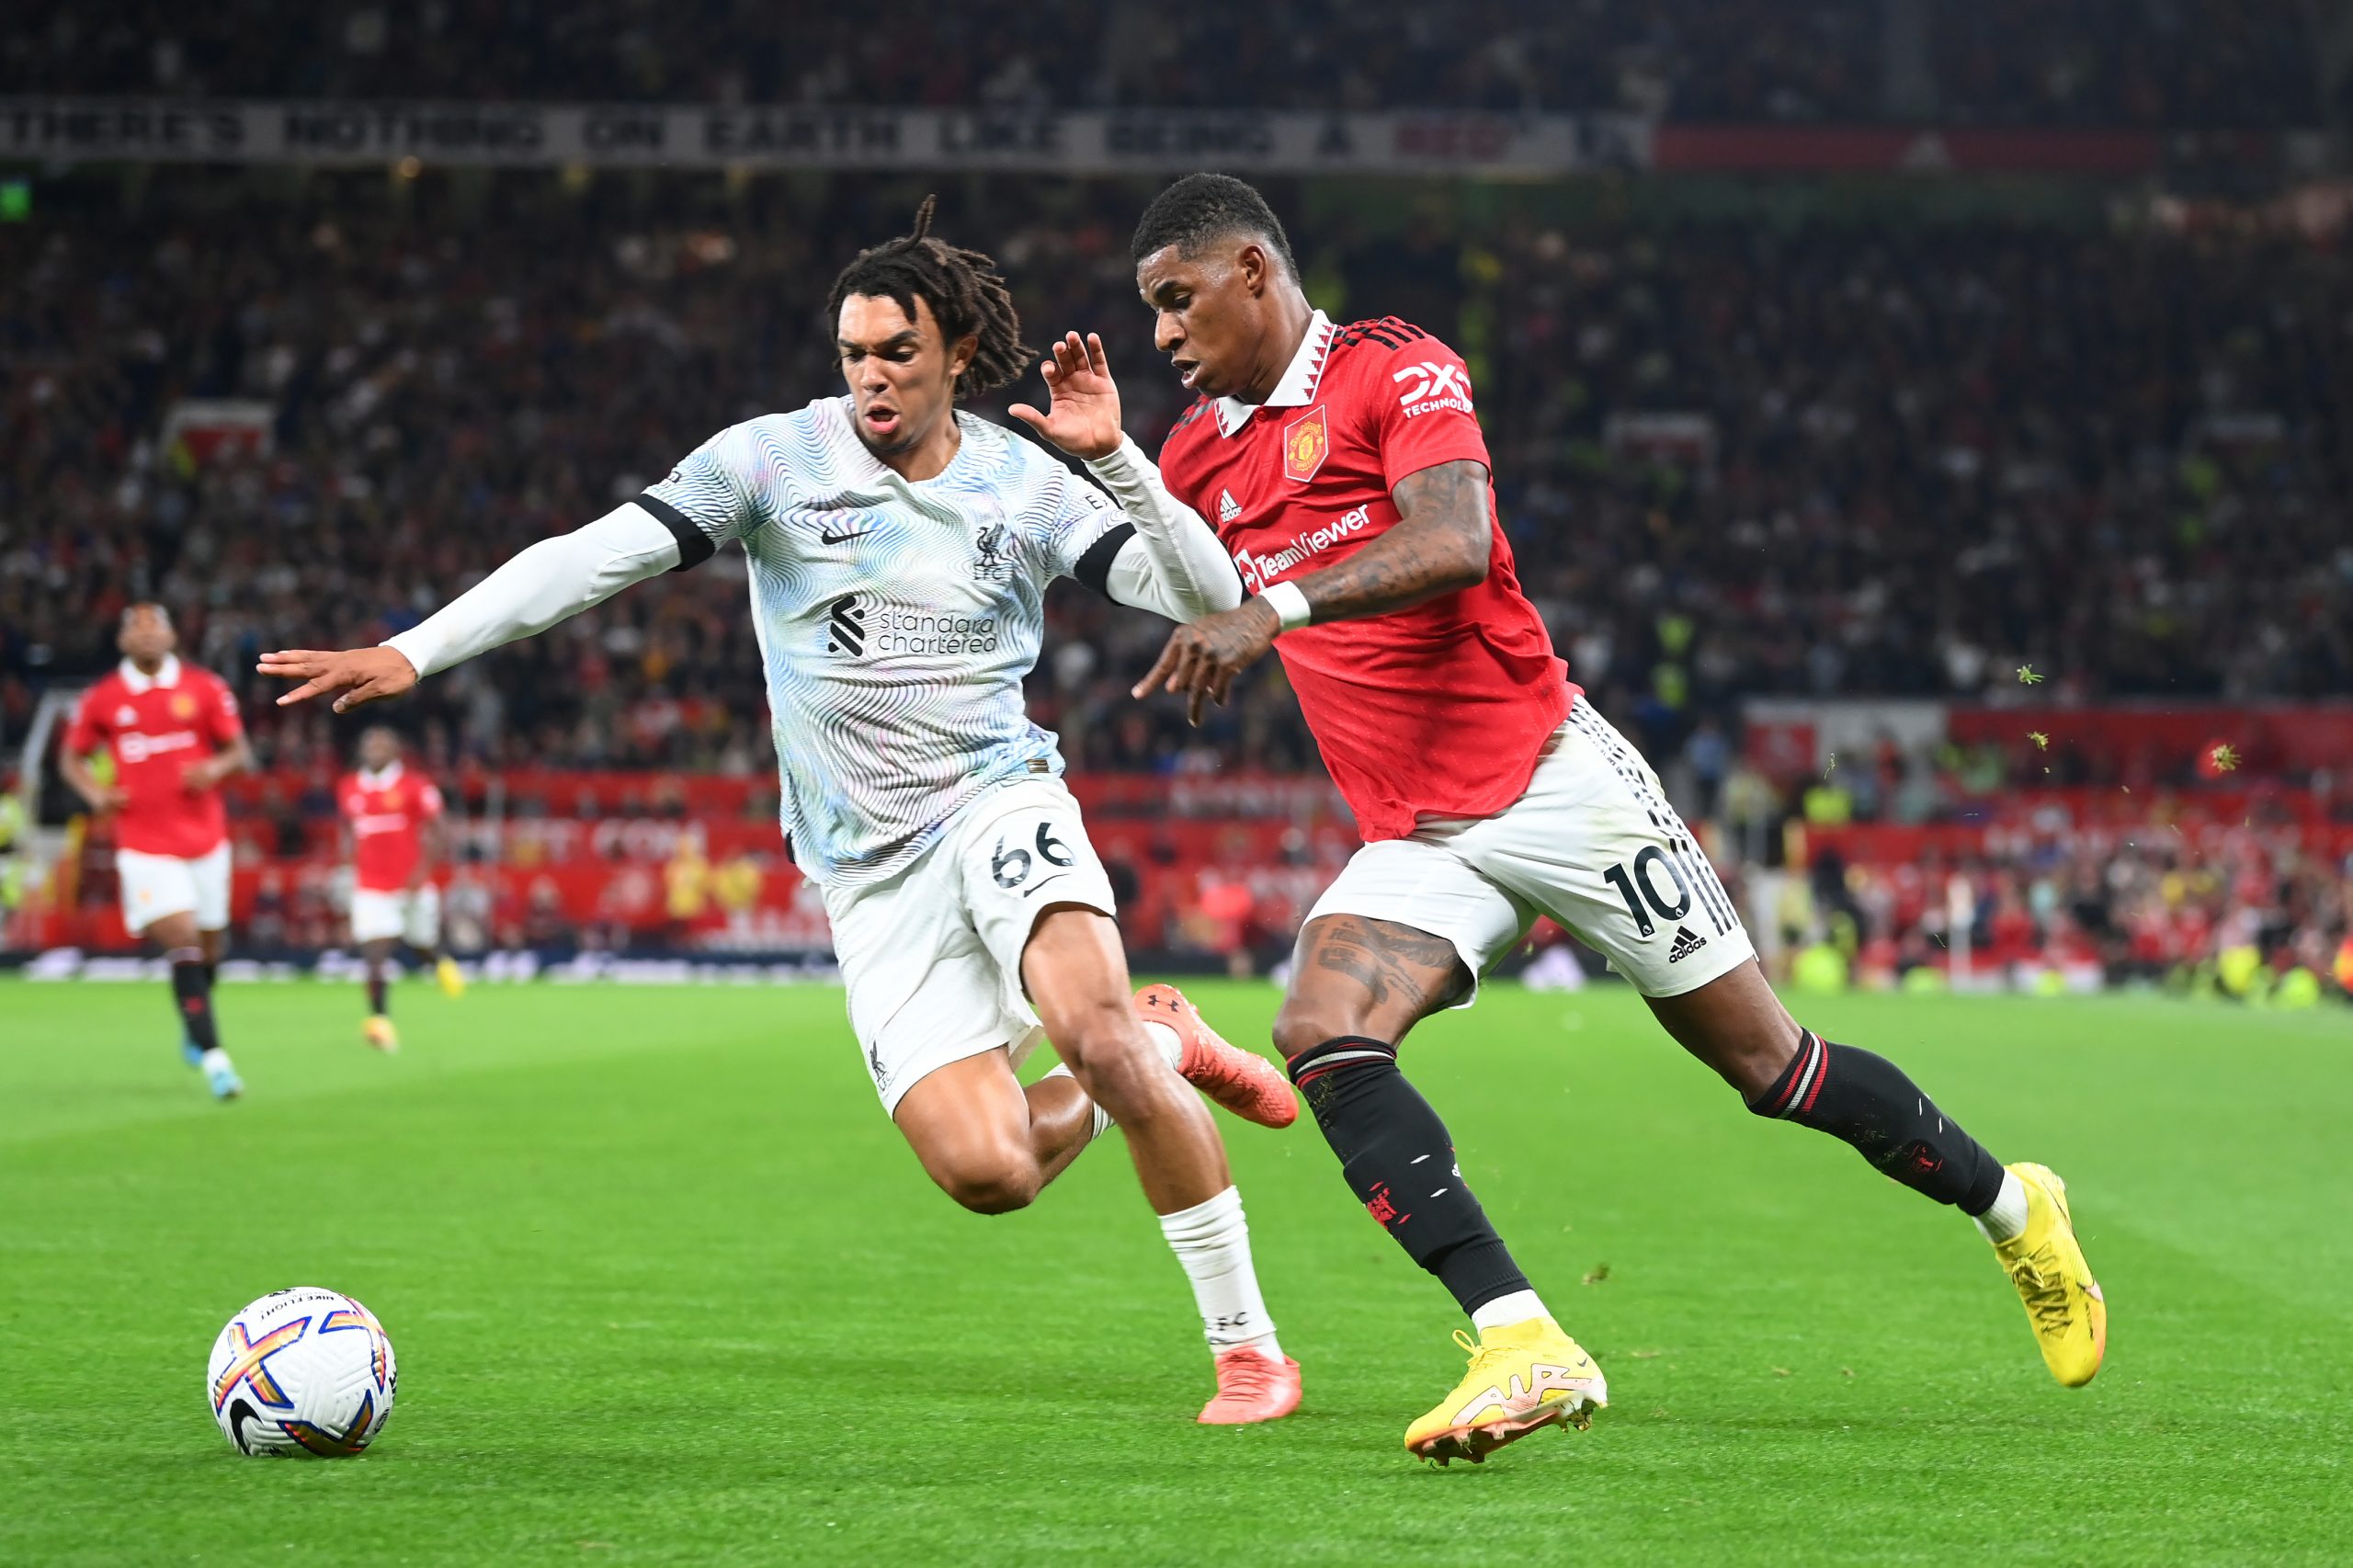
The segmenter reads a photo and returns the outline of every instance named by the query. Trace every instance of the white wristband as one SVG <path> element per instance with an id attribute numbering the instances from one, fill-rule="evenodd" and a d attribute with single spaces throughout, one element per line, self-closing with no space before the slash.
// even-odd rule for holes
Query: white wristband
<path id="1" fill-rule="evenodd" d="M 1312 610 L 1304 593 L 1292 582 L 1280 582 L 1269 585 L 1262 592 L 1261 598 L 1277 613 L 1281 631 L 1292 630 L 1310 624 Z"/>

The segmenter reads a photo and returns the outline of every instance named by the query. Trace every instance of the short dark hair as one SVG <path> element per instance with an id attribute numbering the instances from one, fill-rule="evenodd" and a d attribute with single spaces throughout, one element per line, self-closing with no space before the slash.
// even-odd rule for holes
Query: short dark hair
<path id="1" fill-rule="evenodd" d="M 852 295 L 892 299 L 913 321 L 918 296 L 926 301 L 949 346 L 969 334 L 978 338 L 974 354 L 956 389 L 959 395 L 984 393 L 1018 379 L 1035 351 L 1021 344 L 1018 320 L 1006 285 L 992 257 L 976 251 L 956 247 L 928 234 L 937 198 L 927 196 L 920 206 L 910 233 L 860 252 L 836 277 L 825 305 L 829 323 L 837 323 L 843 301 Z"/>
<path id="2" fill-rule="evenodd" d="M 1261 193 L 1253 186 L 1230 175 L 1204 172 L 1187 176 L 1169 186 L 1152 201 L 1140 220 L 1131 242 L 1131 260 L 1140 263 L 1147 256 L 1173 244 L 1183 256 L 1196 256 L 1207 244 L 1227 235 L 1245 234 L 1263 241 L 1296 280 L 1300 273 L 1284 229 Z"/>

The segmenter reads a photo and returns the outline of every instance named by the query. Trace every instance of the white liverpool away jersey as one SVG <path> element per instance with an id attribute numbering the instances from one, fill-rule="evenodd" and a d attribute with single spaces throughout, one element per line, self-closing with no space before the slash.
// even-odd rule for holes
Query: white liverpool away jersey
<path id="1" fill-rule="evenodd" d="M 959 411 L 960 450 L 938 477 L 911 483 L 880 463 L 856 435 L 847 395 L 739 424 L 714 436 L 645 494 L 648 506 L 678 514 L 714 543 L 739 540 L 749 559 L 750 601 L 764 661 L 781 785 L 783 826 L 801 868 L 818 881 L 853 886 L 885 879 L 922 852 L 965 803 L 1015 777 L 1063 770 L 1054 735 L 1027 719 L 1021 682 L 1039 656 L 1045 588 L 1125 520 L 1111 501 L 1036 445 L 992 423 Z"/>

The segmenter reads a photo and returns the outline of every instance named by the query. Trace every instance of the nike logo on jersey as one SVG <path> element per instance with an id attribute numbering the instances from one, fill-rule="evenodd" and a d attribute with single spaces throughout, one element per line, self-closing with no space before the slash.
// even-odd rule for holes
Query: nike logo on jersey
<path id="1" fill-rule="evenodd" d="M 821 543 L 829 546 L 837 544 L 874 532 L 875 528 L 870 528 L 862 529 L 836 534 L 830 531 L 821 531 Z"/>

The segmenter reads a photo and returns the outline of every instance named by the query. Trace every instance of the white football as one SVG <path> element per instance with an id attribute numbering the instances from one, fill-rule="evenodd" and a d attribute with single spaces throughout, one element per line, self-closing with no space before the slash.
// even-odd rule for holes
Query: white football
<path id="1" fill-rule="evenodd" d="M 245 1455 L 347 1457 L 361 1453 L 381 1430 L 391 1412 L 397 1386 L 393 1350 L 377 1318 L 357 1300 L 322 1288 L 294 1288 L 262 1296 L 233 1316 L 213 1344 L 206 1391 L 216 1423 L 233 1445 Z"/>

